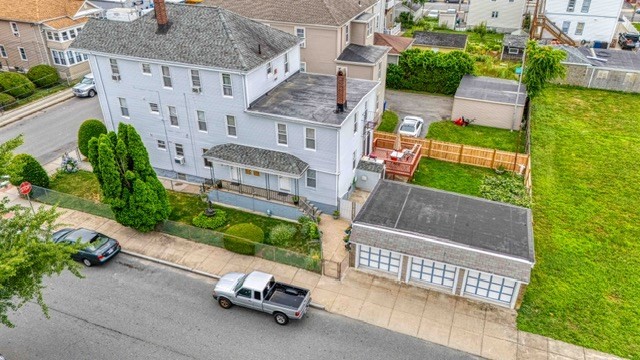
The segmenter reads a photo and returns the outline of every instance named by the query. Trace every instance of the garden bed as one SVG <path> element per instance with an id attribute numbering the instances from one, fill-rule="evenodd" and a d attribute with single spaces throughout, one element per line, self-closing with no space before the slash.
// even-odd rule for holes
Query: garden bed
<path id="1" fill-rule="evenodd" d="M 522 153 L 525 147 L 524 131 L 514 131 L 470 124 L 472 125 L 464 127 L 458 126 L 449 121 L 435 122 L 430 124 L 426 138 L 435 140 L 499 150 Z"/>

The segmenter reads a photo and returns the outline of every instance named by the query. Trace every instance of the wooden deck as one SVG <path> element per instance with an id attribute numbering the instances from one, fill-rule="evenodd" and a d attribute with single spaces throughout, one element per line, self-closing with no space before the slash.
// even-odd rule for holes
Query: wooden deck
<path id="1" fill-rule="evenodd" d="M 394 150 L 394 145 L 395 141 L 384 139 L 375 139 L 372 154 L 376 158 L 384 161 L 386 173 L 392 176 L 400 176 L 412 178 L 419 164 L 421 158 L 422 146 L 421 144 L 415 144 L 407 142 L 401 142 L 401 151 Z"/>

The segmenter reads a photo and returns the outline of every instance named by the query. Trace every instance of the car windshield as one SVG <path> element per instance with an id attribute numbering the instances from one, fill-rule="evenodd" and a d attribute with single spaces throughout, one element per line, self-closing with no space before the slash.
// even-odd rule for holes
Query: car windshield
<path id="1" fill-rule="evenodd" d="M 400 129 L 402 131 L 411 131 L 411 132 L 415 131 L 415 123 L 403 123 Z"/>
<path id="2" fill-rule="evenodd" d="M 242 287 L 247 275 L 243 275 L 238 281 L 238 282 L 235 287 L 234 292 L 236 292 Z"/>
<path id="3" fill-rule="evenodd" d="M 83 84 L 92 84 L 93 82 L 94 81 L 90 78 L 84 77 L 81 82 Z"/>
<path id="4" fill-rule="evenodd" d="M 103 235 L 99 234 L 96 235 L 96 236 L 89 241 L 89 244 L 85 250 L 94 251 L 102 246 L 106 243 L 108 242 L 109 238 Z"/>
<path id="5" fill-rule="evenodd" d="M 640 38 L 640 36 L 636 34 L 628 34 L 627 33 L 626 38 L 634 41 L 638 41 Z"/>

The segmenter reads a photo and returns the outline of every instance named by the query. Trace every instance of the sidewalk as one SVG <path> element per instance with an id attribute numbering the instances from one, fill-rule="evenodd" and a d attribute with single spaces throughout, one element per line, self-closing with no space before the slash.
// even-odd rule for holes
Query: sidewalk
<path id="1" fill-rule="evenodd" d="M 95 229 L 119 240 L 125 250 L 217 275 L 232 271 L 248 272 L 256 270 L 272 273 L 281 281 L 311 289 L 313 302 L 324 306 L 327 311 L 363 321 L 381 327 L 491 359 L 507 360 L 512 359 L 602 360 L 619 358 L 534 334 L 518 331 L 515 323 L 516 311 L 479 303 L 437 292 L 403 284 L 384 278 L 352 269 L 348 270 L 342 282 L 319 274 L 255 257 L 240 255 L 218 248 L 155 232 L 141 233 L 121 225 L 111 220 L 73 210 L 61 209 L 58 224 Z M 15 188 L 11 187 L 7 189 L 0 189 L 0 197 L 7 196 L 12 202 L 28 206 L 27 201 L 19 198 Z"/>
<path id="2" fill-rule="evenodd" d="M 20 120 L 25 117 L 59 103 L 74 97 L 74 95 L 71 89 L 65 89 L 36 101 L 26 104 L 15 109 L 4 112 L 0 117 L 0 128 Z"/>

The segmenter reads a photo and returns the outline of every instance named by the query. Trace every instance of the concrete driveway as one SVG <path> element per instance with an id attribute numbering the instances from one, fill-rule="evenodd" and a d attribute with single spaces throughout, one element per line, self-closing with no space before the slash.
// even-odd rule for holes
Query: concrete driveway
<path id="1" fill-rule="evenodd" d="M 450 118 L 453 104 L 453 97 L 449 96 L 432 94 L 422 94 L 406 92 L 394 90 L 387 90 L 386 95 L 387 109 L 396 112 L 401 120 L 405 116 L 409 115 L 420 116 L 426 121 L 420 136 L 422 139 L 426 136 L 429 125 L 434 122 Z"/>

